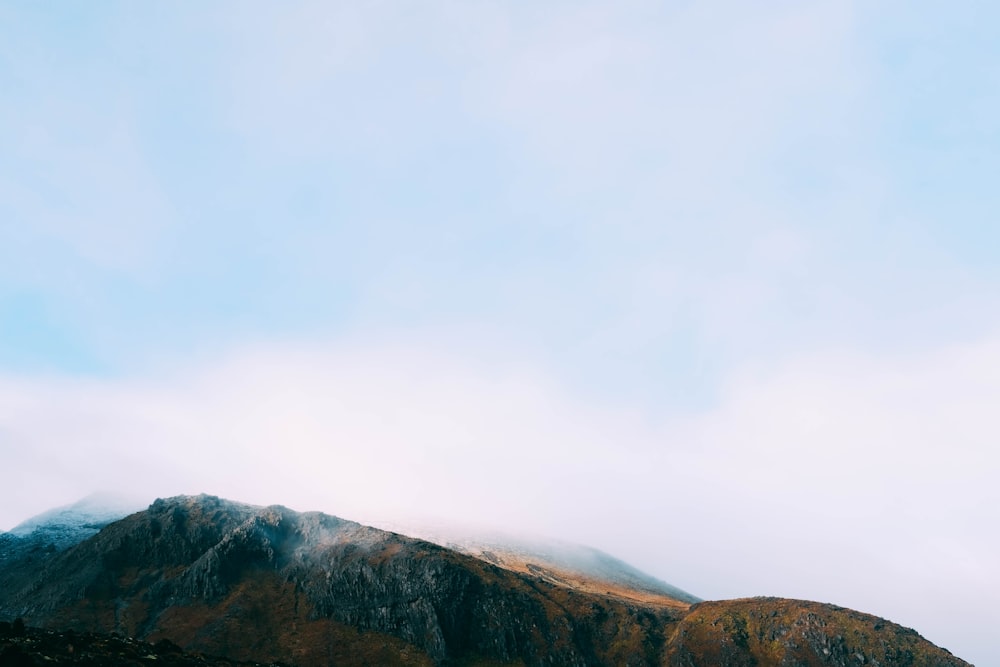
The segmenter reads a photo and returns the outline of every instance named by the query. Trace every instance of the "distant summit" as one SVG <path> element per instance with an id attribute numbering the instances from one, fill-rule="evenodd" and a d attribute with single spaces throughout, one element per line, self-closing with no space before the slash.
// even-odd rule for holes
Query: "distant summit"
<path id="1" fill-rule="evenodd" d="M 130 514 L 144 509 L 144 502 L 105 492 L 92 494 L 72 504 L 55 508 L 28 519 L 10 530 L 7 534 L 19 538 L 29 538 L 36 542 L 51 544 L 58 549 L 67 548 L 97 533 L 101 528 Z"/>
<path id="2" fill-rule="evenodd" d="M 10 529 L 9 533 L 18 537 L 26 537 L 36 531 L 50 532 L 55 533 L 63 529 L 72 535 L 77 531 L 91 531 L 96 532 L 113 521 L 123 518 L 146 508 L 146 502 L 105 492 L 97 492 L 71 504 L 49 510 L 24 521 Z"/>

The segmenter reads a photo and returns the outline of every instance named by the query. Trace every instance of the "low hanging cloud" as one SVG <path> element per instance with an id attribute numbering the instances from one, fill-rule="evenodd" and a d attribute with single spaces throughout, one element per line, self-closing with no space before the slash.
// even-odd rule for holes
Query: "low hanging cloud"
<path id="1" fill-rule="evenodd" d="M 6 471 L 0 525 L 8 528 L 33 513 L 101 489 L 148 496 L 206 492 L 251 502 L 317 509 L 368 522 L 388 519 L 448 521 L 586 542 L 601 547 L 705 598 L 773 594 L 826 600 L 871 611 L 915 627 L 953 651 L 976 640 L 968 628 L 1000 620 L 985 600 L 1000 596 L 1000 582 L 993 571 L 1000 549 L 994 530 L 999 506 L 996 406 L 1000 401 L 1000 338 L 922 354 L 876 359 L 847 354 L 803 358 L 769 369 L 749 369 L 731 378 L 716 408 L 667 423 L 652 423 L 640 412 L 596 406 L 540 370 L 487 354 L 462 356 L 429 346 L 354 343 L 247 347 L 221 360 L 154 378 L 104 381 L 5 377 L 0 384 L 0 448 Z M 942 617 L 942 604 L 958 610 Z"/>
<path id="2" fill-rule="evenodd" d="M 426 515 L 455 514 L 454 498 L 462 498 L 460 519 L 501 521 L 522 514 L 513 507 L 553 507 L 555 491 L 562 495 L 604 466 L 602 459 L 616 453 L 607 447 L 627 426 L 577 418 L 577 407 L 548 380 L 525 370 L 467 364 L 433 352 L 386 347 L 340 349 L 271 347 L 248 350 L 213 365 L 180 373 L 159 383 L 118 381 L 5 381 L 3 426 L 13 463 L 23 470 L 24 489 L 17 509 L 8 502 L 6 524 L 31 505 L 50 503 L 51 498 L 31 499 L 34 485 L 57 476 L 66 487 L 65 500 L 99 482 L 132 490 L 205 490 L 255 501 L 319 507 L 342 514 L 396 512 L 417 508 Z"/>

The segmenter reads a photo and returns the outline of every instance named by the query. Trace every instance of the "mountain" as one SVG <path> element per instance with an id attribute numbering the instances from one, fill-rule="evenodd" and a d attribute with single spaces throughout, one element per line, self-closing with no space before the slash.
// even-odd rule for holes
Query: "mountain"
<path id="1" fill-rule="evenodd" d="M 147 511 L 126 517 L 71 548 L 36 558 L 28 567 L 6 562 L 0 575 L 0 613 L 44 627 L 120 633 L 154 641 L 166 637 L 187 649 L 247 660 L 282 661 L 300 664 L 439 664 L 476 661 L 564 664 L 649 664 L 662 642 L 662 629 L 680 614 L 653 606 L 633 607 L 534 580 L 433 544 L 317 513 L 297 513 L 282 507 L 259 508 L 204 496 L 156 501 Z"/>
<path id="2" fill-rule="evenodd" d="M 31 625 L 68 631 L 114 633 L 151 642 L 170 640 L 184 649 L 238 660 L 309 665 L 668 665 L 678 667 L 705 665 L 893 665 L 949 667 L 967 664 L 908 630 L 872 616 L 817 603 L 759 599 L 690 604 L 663 591 L 642 590 L 645 575 L 598 593 L 595 568 L 567 567 L 564 556 L 550 554 L 543 565 L 527 550 L 475 555 L 315 512 L 299 513 L 280 506 L 256 507 L 204 496 L 157 500 L 147 510 L 129 515 L 66 549 L 8 550 L 0 555 L 0 620 L 21 617 Z M 632 572 L 626 565 L 589 554 L 610 573 Z"/>

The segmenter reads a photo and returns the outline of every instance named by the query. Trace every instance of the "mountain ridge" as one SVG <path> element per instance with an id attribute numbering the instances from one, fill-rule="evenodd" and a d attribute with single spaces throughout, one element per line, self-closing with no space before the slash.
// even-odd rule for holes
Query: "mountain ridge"
<path id="1" fill-rule="evenodd" d="M 257 507 L 203 495 L 159 499 L 144 510 L 107 525 L 97 533 L 64 550 L 8 551 L 0 559 L 0 618 L 22 617 L 34 625 L 91 632 L 115 632 L 149 641 L 170 640 L 184 648 L 234 659 L 309 665 L 333 664 L 440 665 L 462 664 L 655 665 L 690 667 L 697 665 L 907 665 L 911 667 L 955 667 L 966 664 L 911 631 L 884 620 L 821 603 L 762 598 L 674 606 L 573 588 L 545 575 L 520 572 L 445 547 L 316 512 L 295 512 L 282 506 Z M 722 662 L 704 662 L 711 655 Z"/>

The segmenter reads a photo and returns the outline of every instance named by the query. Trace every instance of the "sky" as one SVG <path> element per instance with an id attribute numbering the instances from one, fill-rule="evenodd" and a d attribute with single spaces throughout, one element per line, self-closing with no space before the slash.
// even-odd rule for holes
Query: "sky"
<path id="1" fill-rule="evenodd" d="M 1000 46 L 996 3 L 780 1 L 373 2 L 211 3 L 3 3 L 0 7 L 0 474 L 0 529 L 98 490 L 153 497 L 205 492 L 248 502 L 321 510 L 358 520 L 444 521 L 576 541 L 600 548 L 704 599 L 773 595 L 826 601 L 888 617 L 975 664 L 1000 664 L 989 629 L 1000 626 L 1000 420 L 1000 188 Z"/>

